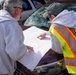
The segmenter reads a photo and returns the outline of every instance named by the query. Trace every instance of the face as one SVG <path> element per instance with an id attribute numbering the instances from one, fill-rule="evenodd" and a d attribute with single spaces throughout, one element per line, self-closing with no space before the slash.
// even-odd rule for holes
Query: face
<path id="1" fill-rule="evenodd" d="M 19 20 L 22 12 L 22 6 L 18 6 L 20 7 L 16 6 L 15 9 L 15 17 L 18 21 Z"/>
<path id="2" fill-rule="evenodd" d="M 51 22 L 55 17 L 54 15 L 53 15 L 49 16 L 48 17 Z"/>

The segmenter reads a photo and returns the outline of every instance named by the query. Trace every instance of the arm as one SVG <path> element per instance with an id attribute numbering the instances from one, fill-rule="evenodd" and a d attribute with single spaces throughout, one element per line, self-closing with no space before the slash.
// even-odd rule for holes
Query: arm
<path id="1" fill-rule="evenodd" d="M 50 35 L 51 39 L 50 41 L 52 42 L 51 47 L 52 50 L 60 54 L 62 54 L 62 46 L 58 40 L 52 33 L 48 32 L 46 33 L 44 33 L 38 36 L 38 38 L 42 40 L 43 39 L 44 39 L 46 35 Z"/>
<path id="2" fill-rule="evenodd" d="M 60 54 L 62 54 L 62 46 L 56 37 L 52 34 L 50 35 L 51 37 L 52 47 L 51 48 L 52 50 Z"/>
<path id="3" fill-rule="evenodd" d="M 5 28 L 5 40 L 6 46 L 5 50 L 8 55 L 14 60 L 18 60 L 24 56 L 27 52 L 27 48 L 24 44 L 23 42 L 24 40 L 23 34 L 22 30 L 18 24 L 19 23 L 14 22 L 11 22 L 7 23 L 7 24 Z"/>

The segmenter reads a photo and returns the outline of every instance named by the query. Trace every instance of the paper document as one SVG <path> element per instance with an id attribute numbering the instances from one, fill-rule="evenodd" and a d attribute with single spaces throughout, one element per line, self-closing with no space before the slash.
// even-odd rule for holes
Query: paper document
<path id="1" fill-rule="evenodd" d="M 27 45 L 32 46 L 34 49 L 34 53 L 33 51 L 26 53 L 26 55 L 21 59 L 18 61 L 21 63 L 25 66 L 32 71 L 33 71 L 41 59 L 45 54 L 51 47 L 50 35 L 47 35 L 45 39 L 41 40 L 38 38 L 37 37 L 41 34 L 45 32 L 48 32 L 46 31 L 41 29 L 34 26 L 33 26 L 29 28 L 24 31 L 23 32 L 25 40 L 24 39 L 24 44 Z"/>

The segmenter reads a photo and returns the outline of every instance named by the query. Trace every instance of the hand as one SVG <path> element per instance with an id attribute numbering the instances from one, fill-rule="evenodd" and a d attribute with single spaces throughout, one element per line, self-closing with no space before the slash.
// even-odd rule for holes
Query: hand
<path id="1" fill-rule="evenodd" d="M 30 51 L 35 51 L 32 49 L 34 48 L 30 46 L 26 46 L 29 52 Z"/>
<path id="2" fill-rule="evenodd" d="M 47 33 L 44 33 L 40 35 L 36 38 L 39 38 L 41 40 L 45 38 L 46 34 Z"/>

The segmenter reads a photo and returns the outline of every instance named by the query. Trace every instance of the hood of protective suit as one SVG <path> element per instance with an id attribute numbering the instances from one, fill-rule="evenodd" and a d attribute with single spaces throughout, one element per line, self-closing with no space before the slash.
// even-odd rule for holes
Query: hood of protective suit
<path id="1" fill-rule="evenodd" d="M 51 23 L 53 24 L 57 24 L 69 27 L 74 28 L 76 28 L 76 12 L 72 11 L 65 10 L 63 11 L 54 18 Z"/>
<path id="2" fill-rule="evenodd" d="M 16 21 L 16 19 L 15 19 L 5 10 L 0 10 L 0 22 L 7 21 L 7 20 L 12 21 L 10 20 Z"/>

